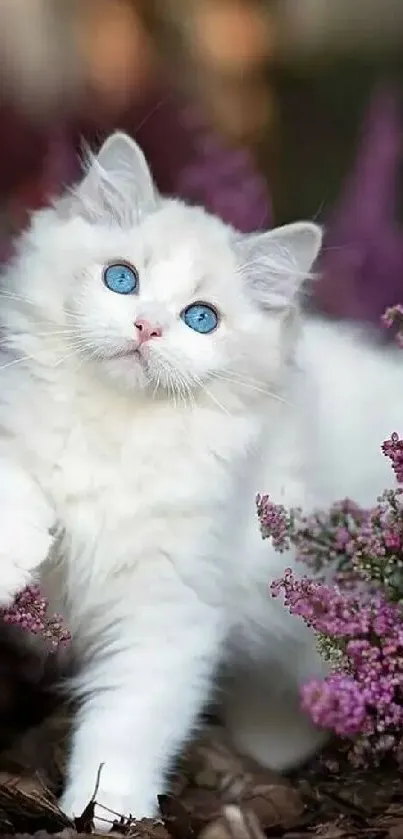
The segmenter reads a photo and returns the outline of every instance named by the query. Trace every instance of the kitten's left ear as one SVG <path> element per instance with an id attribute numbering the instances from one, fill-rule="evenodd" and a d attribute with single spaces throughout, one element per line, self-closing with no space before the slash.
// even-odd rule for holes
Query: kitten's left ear
<path id="1" fill-rule="evenodd" d="M 257 233 L 243 237 L 236 242 L 236 250 L 242 272 L 245 276 L 252 297 L 262 306 L 269 309 L 286 309 L 293 301 L 307 277 L 319 253 L 322 242 L 322 229 L 315 224 L 308 222 L 298 222 L 262 233 Z"/>
<path id="2" fill-rule="evenodd" d="M 96 155 L 88 154 L 87 174 L 72 194 L 73 204 L 71 211 L 86 216 L 88 220 L 99 221 L 106 217 L 112 218 L 122 225 L 135 223 L 140 217 L 154 208 L 158 199 L 152 176 L 144 155 L 137 143 L 128 135 L 121 132 L 116 132 L 107 138 Z"/>

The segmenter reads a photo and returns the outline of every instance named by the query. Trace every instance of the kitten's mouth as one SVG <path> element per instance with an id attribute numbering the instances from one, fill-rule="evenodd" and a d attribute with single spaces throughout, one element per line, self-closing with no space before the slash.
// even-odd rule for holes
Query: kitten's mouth
<path id="1" fill-rule="evenodd" d="M 128 348 L 123 349 L 113 354 L 112 358 L 115 359 L 131 358 L 143 364 L 147 363 L 144 356 L 140 351 L 139 347 L 132 346 Z"/>

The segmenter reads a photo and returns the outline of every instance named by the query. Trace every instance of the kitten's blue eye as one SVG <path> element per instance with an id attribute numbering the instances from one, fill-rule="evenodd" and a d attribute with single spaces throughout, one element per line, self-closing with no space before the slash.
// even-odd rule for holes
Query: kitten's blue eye
<path id="1" fill-rule="evenodd" d="M 181 314 L 181 318 L 188 327 L 197 332 L 203 334 L 209 334 L 217 328 L 219 320 L 216 310 L 210 305 L 205 303 L 195 303 L 188 306 Z"/>
<path id="2" fill-rule="evenodd" d="M 103 282 L 108 289 L 119 294 L 131 294 L 137 290 L 139 280 L 137 272 L 135 268 L 126 263 L 116 263 L 108 265 L 104 270 L 103 275 Z"/>

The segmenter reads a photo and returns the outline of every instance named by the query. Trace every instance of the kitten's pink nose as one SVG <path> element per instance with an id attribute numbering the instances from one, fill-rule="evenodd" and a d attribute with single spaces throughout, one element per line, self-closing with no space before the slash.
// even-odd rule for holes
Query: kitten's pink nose
<path id="1" fill-rule="evenodd" d="M 161 337 L 162 333 L 161 328 L 157 325 L 152 323 L 145 319 L 137 319 L 134 325 L 136 329 L 137 337 L 140 345 L 147 342 L 153 338 Z"/>

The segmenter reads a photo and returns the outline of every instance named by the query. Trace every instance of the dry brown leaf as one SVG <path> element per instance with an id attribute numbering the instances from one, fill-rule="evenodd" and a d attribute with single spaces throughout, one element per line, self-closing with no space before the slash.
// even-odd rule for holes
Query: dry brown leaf
<path id="1" fill-rule="evenodd" d="M 172 839 L 193 839 L 195 833 L 192 821 L 192 815 L 183 804 L 181 800 L 169 795 L 163 795 L 158 798 L 161 815 L 165 826 Z"/>
<path id="2" fill-rule="evenodd" d="M 265 839 L 265 835 L 257 818 L 253 812 L 235 805 L 228 805 L 223 807 L 222 814 L 219 818 L 209 824 L 199 835 L 199 839 Z"/>
<path id="3" fill-rule="evenodd" d="M 43 785 L 38 778 L 33 777 L 32 775 L 18 776 L 14 775 L 10 772 L 0 771 L 0 787 L 6 787 L 10 790 L 15 790 L 25 795 L 42 797 L 44 793 Z"/>
<path id="4" fill-rule="evenodd" d="M 317 834 L 318 839 L 353 839 L 351 832 L 345 830 L 332 824 L 328 824 L 330 825 L 321 826 Z"/>
<path id="5" fill-rule="evenodd" d="M 129 826 L 125 834 L 126 837 L 130 837 L 130 839 L 169 839 L 169 834 L 165 826 L 161 820 L 149 819 L 146 818 L 139 821 L 133 821 Z"/>
<path id="6" fill-rule="evenodd" d="M 39 779 L 14 776 L 8 773 L 3 773 L 3 781 L 0 785 L 0 834 L 4 835 L 11 825 L 16 832 L 30 831 L 31 833 L 42 830 L 54 833 L 72 825 L 71 821 L 62 813 L 55 798 L 43 785 Z"/>
<path id="7" fill-rule="evenodd" d="M 226 742 L 225 734 L 220 726 L 210 726 L 204 730 L 196 741 L 188 748 L 183 757 L 182 763 L 187 776 L 199 786 L 206 786 L 210 788 L 214 777 L 214 786 L 216 787 L 222 777 L 228 774 L 238 774 L 243 772 L 243 761 Z"/>
<path id="8" fill-rule="evenodd" d="M 245 792 L 241 799 L 242 804 L 256 816 L 264 829 L 280 826 L 284 828 L 289 828 L 299 824 L 305 808 L 299 793 L 282 779 L 279 783 L 265 784 L 251 784 L 249 790 Z"/>
<path id="9" fill-rule="evenodd" d="M 187 809 L 193 813 L 193 817 L 205 822 L 218 817 L 217 812 L 223 804 L 237 804 L 254 814 L 264 829 L 280 826 L 288 828 L 298 824 L 304 811 L 304 805 L 298 791 L 293 788 L 287 780 L 273 772 L 263 769 L 250 759 L 239 755 L 227 744 L 223 730 L 212 726 L 206 731 L 187 753 L 184 766 L 189 777 L 199 789 L 195 791 L 193 787 L 182 792 L 181 801 Z"/>

